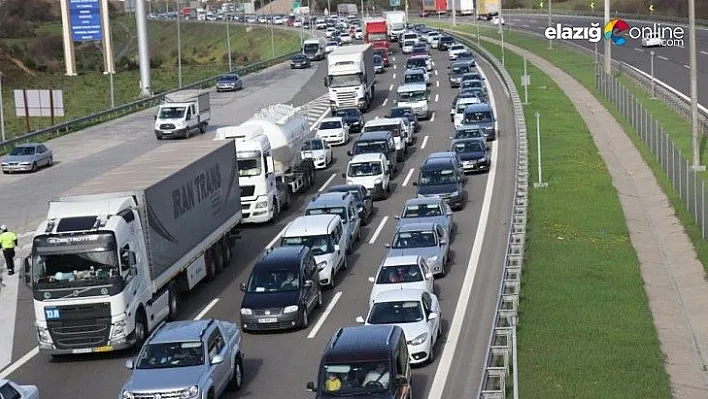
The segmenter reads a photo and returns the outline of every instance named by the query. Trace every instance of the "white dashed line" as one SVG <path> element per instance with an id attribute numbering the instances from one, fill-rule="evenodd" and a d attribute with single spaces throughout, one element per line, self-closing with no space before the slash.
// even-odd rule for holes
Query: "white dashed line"
<path id="1" fill-rule="evenodd" d="M 435 70 L 434 72 L 436 77 L 437 75 L 438 77 L 438 70 Z"/>
<path id="2" fill-rule="evenodd" d="M 382 107 L 385 107 L 387 105 L 388 99 L 387 97 L 386 100 L 385 98 L 382 104 Z"/>
<path id="3" fill-rule="evenodd" d="M 396 60 L 396 58 L 394 57 L 392 57 L 392 61 L 395 62 Z"/>
<path id="4" fill-rule="evenodd" d="M 269 249 L 273 247 L 280 239 L 285 232 L 289 227 L 292 222 L 290 222 L 271 240 L 265 248 L 265 249 Z"/>
<path id="5" fill-rule="evenodd" d="M 690 69 L 690 66 L 685 64 L 684 63 L 684 67 L 688 69 Z"/>
<path id="6" fill-rule="evenodd" d="M 644 50 L 640 48 L 639 48 L 634 48 L 635 51 L 642 52 L 643 54 Z"/>
<path id="7" fill-rule="evenodd" d="M 376 240 L 380 234 L 384 226 L 388 219 L 388 216 L 384 216 L 383 218 L 374 232 L 374 233 L 369 241 L 369 244 L 374 244 Z"/>
<path id="8" fill-rule="evenodd" d="M 402 184 L 402 187 L 406 187 L 408 184 L 413 174 L 415 169 L 413 168 L 411 168 L 405 178 Z"/>
<path id="9" fill-rule="evenodd" d="M 39 350 L 38 346 L 34 347 L 34 348 L 24 355 L 14 363 L 4 369 L 0 373 L 0 379 L 6 379 L 10 375 L 20 368 L 30 360 L 39 354 Z"/>
<path id="10" fill-rule="evenodd" d="M 433 122 L 435 119 L 435 112 L 433 112 L 430 118 L 430 122 Z"/>
<path id="11" fill-rule="evenodd" d="M 377 116 L 376 115 L 375 119 L 379 119 L 381 117 Z"/>
<path id="12" fill-rule="evenodd" d="M 669 59 L 667 57 L 659 55 L 660 56 L 656 56 L 659 58 L 663 60 L 668 61 Z"/>
<path id="13" fill-rule="evenodd" d="M 397 69 L 397 65 L 393 65 L 393 69 L 396 70 Z"/>
<path id="14" fill-rule="evenodd" d="M 436 81 L 436 87 L 439 87 L 440 86 L 440 82 L 438 81 Z"/>
<path id="15" fill-rule="evenodd" d="M 218 298 L 214 298 L 210 303 L 206 305 L 204 309 L 197 314 L 194 319 L 195 320 L 200 320 L 218 303 L 220 299 Z"/>
<path id="16" fill-rule="evenodd" d="M 396 73 L 393 73 L 392 75 L 392 79 L 396 79 Z"/>
<path id="17" fill-rule="evenodd" d="M 425 149 L 426 146 L 428 141 L 429 136 L 427 135 L 425 136 L 424 137 L 421 145 L 421 149 Z"/>
<path id="18" fill-rule="evenodd" d="M 439 100 L 439 96 L 437 93 L 435 96 L 435 100 L 433 101 L 438 102 Z"/>
<path id="19" fill-rule="evenodd" d="M 323 192 L 336 176 L 336 173 L 332 173 L 332 175 L 328 179 L 318 190 L 318 192 Z"/>
<path id="20" fill-rule="evenodd" d="M 525 25 L 525 24 L 521 26 L 524 28 L 528 28 L 531 26 L 527 25 Z"/>
<path id="21" fill-rule="evenodd" d="M 708 52 L 704 51 L 700 51 L 700 53 L 704 55 L 708 55 Z"/>
<path id="22" fill-rule="evenodd" d="M 325 310 L 324 311 L 317 322 L 308 335 L 307 338 L 310 339 L 314 338 L 324 323 L 326 319 L 333 310 L 338 301 L 342 295 L 341 290 L 335 294 Z"/>
<path id="23" fill-rule="evenodd" d="M 393 89 L 393 85 L 392 83 L 389 87 L 389 91 L 392 91 Z"/>

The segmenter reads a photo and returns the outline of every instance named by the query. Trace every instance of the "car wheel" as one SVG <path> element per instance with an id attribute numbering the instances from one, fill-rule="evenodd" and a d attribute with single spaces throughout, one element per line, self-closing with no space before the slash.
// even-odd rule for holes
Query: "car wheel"
<path id="1" fill-rule="evenodd" d="M 309 326 L 308 311 L 306 307 L 303 311 L 302 315 L 301 326 L 302 329 L 306 329 Z M 322 293 L 318 294 L 321 295 L 321 294 Z"/>
<path id="2" fill-rule="evenodd" d="M 237 391 L 241 389 L 243 381 L 243 372 L 242 359 L 238 356 L 235 361 L 234 371 L 232 378 L 229 382 L 228 389 L 232 391 Z"/>
<path id="3" fill-rule="evenodd" d="M 47 165 L 49 167 L 53 166 L 53 157 L 49 157 L 49 159 Z"/>
<path id="4" fill-rule="evenodd" d="M 428 364 L 432 364 L 434 362 L 435 358 L 435 343 L 434 340 L 431 344 L 429 355 L 427 362 Z"/>
<path id="5" fill-rule="evenodd" d="M 31 171 L 34 172 L 36 172 L 37 168 L 37 164 L 35 161 L 32 165 Z"/>

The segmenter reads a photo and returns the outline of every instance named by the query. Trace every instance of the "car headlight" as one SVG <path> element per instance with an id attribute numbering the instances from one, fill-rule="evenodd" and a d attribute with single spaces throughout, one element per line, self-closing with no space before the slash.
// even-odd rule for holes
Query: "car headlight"
<path id="1" fill-rule="evenodd" d="M 7 162 L 2 162 L 2 164 L 0 165 L 5 166 L 9 166 L 9 163 Z"/>
<path id="2" fill-rule="evenodd" d="M 123 390 L 122 393 L 122 398 L 125 399 L 134 399 L 134 395 L 130 392 Z"/>
<path id="3" fill-rule="evenodd" d="M 247 308 L 241 308 L 240 311 L 241 315 L 248 316 L 252 315 L 253 314 L 251 309 Z"/>
<path id="4" fill-rule="evenodd" d="M 487 161 L 486 157 L 484 157 L 480 159 L 477 161 L 483 163 Z"/>
<path id="5" fill-rule="evenodd" d="M 185 399 L 197 397 L 199 394 L 199 390 L 198 386 L 194 385 L 182 391 L 180 397 Z"/>
<path id="6" fill-rule="evenodd" d="M 450 194 L 451 197 L 455 197 L 459 196 L 459 192 L 457 191 L 454 192 Z"/>
<path id="7" fill-rule="evenodd" d="M 285 307 L 283 313 L 285 313 L 285 314 L 297 312 L 299 308 L 297 305 L 293 305 Z"/>
<path id="8" fill-rule="evenodd" d="M 32 163 L 28 162 L 20 162 L 19 165 L 23 165 L 24 166 L 29 165 Z"/>
<path id="9" fill-rule="evenodd" d="M 124 319 L 117 322 L 113 324 L 113 330 L 111 334 L 111 338 L 114 338 L 119 337 L 125 335 L 125 328 L 127 323 L 126 319 Z"/>
<path id="10" fill-rule="evenodd" d="M 320 156 L 319 155 L 317 159 L 320 160 L 320 161 L 325 159 L 325 156 L 323 155 Z"/>
<path id="11" fill-rule="evenodd" d="M 347 179 L 346 182 L 346 184 L 350 185 L 355 183 L 353 182 L 355 181 L 348 179 Z"/>
<path id="12" fill-rule="evenodd" d="M 436 255 L 426 259 L 426 261 L 428 264 L 432 264 L 438 261 L 438 256 Z"/>
<path id="13" fill-rule="evenodd" d="M 37 332 L 39 341 L 42 343 L 52 343 L 52 339 L 47 329 L 42 327 L 37 327 Z"/>
<path id="14" fill-rule="evenodd" d="M 322 262 L 317 263 L 317 267 L 319 271 L 323 270 L 327 265 L 327 263 L 326 261 L 322 261 Z"/>
<path id="15" fill-rule="evenodd" d="M 257 202 L 255 208 L 258 209 L 267 208 L 268 206 L 268 202 L 266 201 L 259 201 L 261 202 Z"/>
<path id="16" fill-rule="evenodd" d="M 408 344 L 413 345 L 420 345 L 424 343 L 427 339 L 428 335 L 428 333 L 424 333 L 419 335 L 412 340 L 408 342 Z"/>
<path id="17" fill-rule="evenodd" d="M 383 183 L 381 178 L 376 178 L 378 179 L 375 179 L 374 183 L 377 184 L 381 184 Z"/>

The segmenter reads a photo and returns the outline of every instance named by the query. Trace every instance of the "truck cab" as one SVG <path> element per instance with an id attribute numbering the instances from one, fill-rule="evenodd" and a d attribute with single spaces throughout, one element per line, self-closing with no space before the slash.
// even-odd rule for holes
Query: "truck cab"
<path id="1" fill-rule="evenodd" d="M 364 39 L 365 43 L 371 44 L 374 49 L 385 49 L 389 54 L 391 53 L 389 36 L 387 22 L 385 19 L 373 19 L 365 21 L 365 28 Z"/>
<path id="2" fill-rule="evenodd" d="M 189 138 L 192 134 L 205 133 L 211 116 L 210 109 L 210 101 L 209 92 L 201 92 L 197 90 L 184 90 L 165 95 L 165 100 L 158 108 L 157 113 L 154 118 L 154 132 L 158 140 L 165 138 Z"/>
<path id="3" fill-rule="evenodd" d="M 342 108 L 356 107 L 361 110 L 366 110 L 370 108 L 375 94 L 375 76 L 373 47 L 367 44 L 355 45 L 337 48 L 328 55 L 328 70 L 327 75 L 324 79 L 324 84 L 328 89 L 330 100 L 330 106 L 333 113 Z"/>

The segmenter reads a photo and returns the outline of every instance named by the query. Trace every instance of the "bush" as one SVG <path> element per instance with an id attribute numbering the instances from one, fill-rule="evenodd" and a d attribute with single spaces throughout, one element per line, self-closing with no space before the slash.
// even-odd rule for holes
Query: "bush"
<path id="1" fill-rule="evenodd" d="M 139 65 L 137 61 L 132 58 L 125 56 L 123 56 L 118 62 L 116 66 L 116 69 L 120 71 L 132 71 L 137 70 L 139 69 Z"/>
<path id="2" fill-rule="evenodd" d="M 60 17 L 56 11 L 54 4 L 43 0 L 6 0 L 0 4 L 0 25 L 5 25 L 7 18 L 17 18 L 23 21 L 32 22 L 48 22 L 59 21 Z"/>
<path id="3" fill-rule="evenodd" d="M 47 36 L 39 37 L 30 40 L 27 44 L 27 48 L 28 56 L 32 57 L 42 62 L 54 59 L 59 59 L 63 58 L 63 40 L 62 36 L 56 35 L 51 35 Z"/>
<path id="4" fill-rule="evenodd" d="M 0 14 L 0 39 L 14 38 L 33 37 L 35 36 L 33 24 L 18 17 L 12 16 L 4 16 Z"/>

